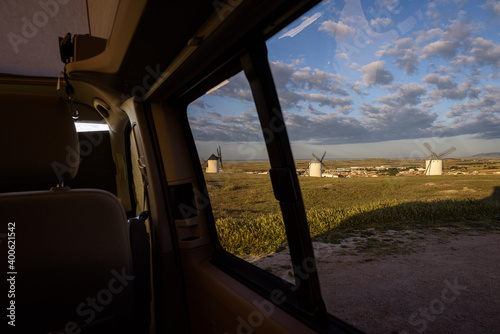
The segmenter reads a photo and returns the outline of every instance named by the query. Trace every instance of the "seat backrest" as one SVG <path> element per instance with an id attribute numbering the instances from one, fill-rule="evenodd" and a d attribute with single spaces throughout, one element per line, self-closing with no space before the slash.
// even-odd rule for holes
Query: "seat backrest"
<path id="1" fill-rule="evenodd" d="M 66 187 L 55 187 L 76 175 L 79 163 L 79 150 L 77 137 L 70 111 L 65 102 L 56 97 L 28 94 L 0 93 L 0 153 L 4 160 L 0 164 L 0 210 L 1 232 L 8 237 L 1 240 L 2 254 L 9 252 L 11 261 L 9 271 L 3 270 L 0 275 L 3 282 L 7 281 L 11 294 L 1 303 L 3 310 L 8 309 L 8 319 L 19 333 L 136 333 L 134 321 L 134 284 L 133 265 L 127 219 L 122 205 L 115 196 L 105 191 L 88 189 L 72 190 Z M 55 186 L 48 191 L 26 191 L 35 184 L 49 183 Z"/>

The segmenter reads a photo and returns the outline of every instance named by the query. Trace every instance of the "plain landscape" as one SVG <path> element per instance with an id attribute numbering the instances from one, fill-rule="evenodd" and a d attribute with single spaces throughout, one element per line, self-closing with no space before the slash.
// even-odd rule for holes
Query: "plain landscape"
<path id="1" fill-rule="evenodd" d="M 402 173 L 390 173 L 386 170 L 378 171 L 376 177 L 363 175 L 336 178 L 299 176 L 299 181 L 314 245 L 323 294 L 329 312 L 369 333 L 476 332 L 495 333 L 500 327 L 500 159 L 477 159 L 447 160 L 441 176 L 410 175 Z M 224 162 L 224 172 L 205 176 L 220 239 L 225 249 L 271 273 L 293 283 L 293 278 L 279 206 L 273 195 L 269 175 L 263 174 L 269 167 L 265 161 L 237 162 Z M 421 161 L 369 160 L 326 161 L 326 165 L 344 166 L 421 166 Z M 462 293 L 462 302 L 446 304 L 436 297 L 447 285 L 468 286 Z M 297 169 L 307 168 L 307 161 L 297 163 Z"/>
<path id="2" fill-rule="evenodd" d="M 378 177 L 362 177 L 322 178 L 299 176 L 302 196 L 308 217 L 309 229 L 314 240 L 329 243 L 335 242 L 356 232 L 373 228 L 378 230 L 445 227 L 454 226 L 475 226 L 486 220 L 498 221 L 500 213 L 500 204 L 497 198 L 500 186 L 500 160 L 476 161 L 462 162 L 468 171 L 477 171 L 475 175 L 464 174 L 433 176 L 418 175 L 412 176 L 389 176 L 387 171 L 381 171 Z M 284 245 L 286 240 L 278 202 L 274 198 L 269 175 L 254 172 L 266 170 L 266 162 L 224 162 L 225 168 L 223 173 L 205 174 L 208 189 L 221 242 L 227 250 L 239 256 L 252 255 L 260 256 L 276 252 Z M 367 161 L 343 161 L 346 166 L 351 164 L 362 165 Z M 486 223 L 484 228 L 496 228 L 495 224 Z M 378 163 L 388 165 L 393 161 L 377 161 Z M 456 162 L 450 161 L 448 165 L 454 166 Z M 443 173 L 450 172 L 449 166 Z M 249 170 L 254 171 L 250 174 L 244 172 Z"/>

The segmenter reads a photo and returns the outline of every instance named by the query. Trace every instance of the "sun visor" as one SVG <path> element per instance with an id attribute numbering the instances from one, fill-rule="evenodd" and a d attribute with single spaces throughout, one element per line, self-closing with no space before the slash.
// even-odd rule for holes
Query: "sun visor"
<path id="1" fill-rule="evenodd" d="M 90 35 L 96 37 L 104 39 L 109 39 L 113 26 L 115 18 L 119 3 L 119 0 L 108 0 L 104 1 L 100 0 L 87 0 L 88 19 L 89 23 Z"/>

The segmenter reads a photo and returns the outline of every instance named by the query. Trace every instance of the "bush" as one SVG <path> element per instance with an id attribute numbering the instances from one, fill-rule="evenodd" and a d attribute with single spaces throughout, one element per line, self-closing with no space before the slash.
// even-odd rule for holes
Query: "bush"
<path id="1" fill-rule="evenodd" d="M 387 175 L 391 176 L 395 176 L 399 173 L 398 169 L 394 168 L 392 168 L 388 170 Z"/>

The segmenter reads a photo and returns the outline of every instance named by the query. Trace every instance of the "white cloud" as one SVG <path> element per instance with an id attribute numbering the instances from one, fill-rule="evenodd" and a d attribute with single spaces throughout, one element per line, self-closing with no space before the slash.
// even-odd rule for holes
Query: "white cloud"
<path id="1" fill-rule="evenodd" d="M 486 11 L 493 14 L 495 16 L 500 16 L 500 1 L 496 0 L 488 0 L 480 7 L 482 8 Z"/>
<path id="2" fill-rule="evenodd" d="M 335 55 L 335 57 L 340 59 L 344 59 L 348 60 L 349 59 L 349 55 L 346 53 L 339 53 Z"/>
<path id="3" fill-rule="evenodd" d="M 321 23 L 319 30 L 325 31 L 327 32 L 338 40 L 341 40 L 349 37 L 354 35 L 357 31 L 355 29 L 341 22 L 336 22 L 332 20 L 328 20 L 330 21 L 325 21 Z"/>
<path id="4" fill-rule="evenodd" d="M 208 112 L 204 114 L 204 117 L 193 117 L 189 116 L 190 125 L 196 140 L 203 141 L 223 141 L 227 142 L 242 141 L 261 141 L 263 136 L 261 131 L 256 112 L 244 111 L 237 115 L 233 116 L 223 116 L 215 112 Z"/>
<path id="5" fill-rule="evenodd" d="M 376 61 L 361 67 L 359 70 L 364 73 L 363 78 L 366 86 L 370 87 L 377 84 L 387 84 L 393 82 L 393 75 L 389 71 L 385 69 L 385 65 L 386 65 L 385 61 L 381 60 L 382 61 Z"/>
<path id="6" fill-rule="evenodd" d="M 439 39 L 424 46 L 422 50 L 422 59 L 428 59 L 434 57 L 440 57 L 448 60 L 458 57 L 463 57 L 463 53 L 469 49 L 470 38 L 472 33 L 481 29 L 480 24 L 467 23 L 458 19 L 455 19 L 447 26 L 445 31 L 438 29 L 432 29 L 428 31 L 423 31 L 419 32 L 416 41 L 419 44 L 424 44 L 439 37 Z"/>
<path id="7" fill-rule="evenodd" d="M 438 89 L 454 89 L 458 86 L 457 85 L 452 79 L 452 77 L 448 75 L 444 76 L 439 76 L 435 73 L 430 73 L 422 78 L 422 81 L 426 83 L 436 85 Z"/>
<path id="8" fill-rule="evenodd" d="M 394 25 L 394 23 L 392 19 L 385 17 L 379 17 L 375 19 L 373 19 L 370 21 L 370 25 L 375 31 L 379 31 L 385 29 L 386 29 Z"/>
<path id="9" fill-rule="evenodd" d="M 335 108 L 339 106 L 342 107 L 352 105 L 352 101 L 351 98 L 342 98 L 319 93 L 309 93 L 311 94 L 303 93 L 299 93 L 303 98 L 303 100 L 310 102 L 318 102 L 320 107 L 329 106 Z"/>
<path id="10" fill-rule="evenodd" d="M 436 2 L 429 2 L 427 11 L 425 13 L 427 18 L 433 21 L 434 21 L 435 24 L 439 24 L 440 20 L 441 20 L 441 16 L 440 12 L 437 7 Z"/>
<path id="11" fill-rule="evenodd" d="M 438 56 L 442 57 L 446 59 L 450 59 L 454 57 L 457 53 L 458 48 L 460 47 L 460 43 L 455 41 L 448 41 L 440 40 L 429 44 L 423 48 L 423 53 L 422 58 L 426 59 L 434 56 Z"/>
<path id="12" fill-rule="evenodd" d="M 253 100 L 249 84 L 242 72 L 241 72 L 229 79 L 227 84 L 221 86 L 217 89 L 212 91 L 209 95 L 218 96 L 223 96 L 231 98 L 240 99 L 244 100 L 249 102 Z"/>
<path id="13" fill-rule="evenodd" d="M 500 87 L 488 86 L 482 89 L 482 94 L 477 100 L 465 103 L 455 105 L 450 108 L 450 113 L 447 114 L 448 117 L 457 117 L 465 114 L 476 113 L 500 114 Z M 500 127 L 498 131 L 500 135 Z"/>
<path id="14" fill-rule="evenodd" d="M 308 67 L 303 67 L 298 69 L 293 65 L 280 62 L 271 62 L 271 69 L 280 101 L 280 103 L 284 109 L 296 109 L 301 110 L 305 106 L 299 103 L 305 103 L 309 105 L 312 103 L 318 103 L 322 106 L 328 106 L 332 108 L 341 108 L 352 104 L 352 100 L 349 95 L 346 89 L 351 87 L 343 77 L 335 73 L 331 73 Z"/>
<path id="15" fill-rule="evenodd" d="M 462 42 L 472 35 L 472 31 L 478 31 L 479 27 L 470 23 L 466 23 L 458 19 L 456 20 L 452 20 L 446 31 L 443 33 L 441 39 L 449 41 L 457 41 Z"/>
<path id="16" fill-rule="evenodd" d="M 397 14 L 399 13 L 398 9 L 399 5 L 399 0 L 377 0 L 376 3 L 378 7 L 382 9 L 386 9 L 392 13 Z"/>
<path id="17" fill-rule="evenodd" d="M 191 103 L 191 105 L 197 107 L 201 109 L 207 109 L 212 107 L 203 100 L 204 99 L 199 98 Z"/>
<path id="18" fill-rule="evenodd" d="M 419 55 L 419 48 L 413 44 L 413 39 L 410 37 L 398 39 L 394 43 L 394 47 L 383 50 L 379 50 L 376 52 L 376 56 L 382 58 L 380 57 L 392 56 L 396 58 L 393 62 L 397 67 L 404 70 L 408 74 L 414 74 L 417 70 L 417 66 L 420 62 Z"/>
<path id="19" fill-rule="evenodd" d="M 294 72 L 291 76 L 291 81 L 294 87 L 309 90 L 316 89 L 339 95 L 343 96 L 347 96 L 349 94 L 341 87 L 345 84 L 343 79 L 340 75 L 332 73 L 325 72 L 317 69 L 312 70 L 310 67 L 304 67 Z"/>
<path id="20" fill-rule="evenodd" d="M 396 49 L 406 49 L 412 47 L 413 43 L 413 39 L 411 37 L 407 37 L 405 38 L 401 38 L 395 41 L 394 43 L 396 47 Z"/>
<path id="21" fill-rule="evenodd" d="M 426 94 L 426 88 L 423 86 L 416 83 L 412 83 L 408 84 L 403 84 L 393 85 L 392 90 L 395 90 L 395 92 L 381 97 L 373 101 L 388 105 L 402 107 L 408 105 L 414 106 L 421 103 L 421 97 Z"/>
<path id="22" fill-rule="evenodd" d="M 454 3 L 458 5 L 459 8 L 461 8 L 467 4 L 468 0 L 454 0 Z"/>
<path id="23" fill-rule="evenodd" d="M 362 114 L 366 117 L 362 124 L 370 131 L 372 140 L 377 140 L 379 141 L 406 138 L 417 138 L 425 136 L 437 118 L 437 114 L 412 106 L 390 106 L 388 105 L 376 106 L 369 104 L 363 104 L 359 109 Z"/>
<path id="24" fill-rule="evenodd" d="M 454 123 L 442 129 L 442 136 L 452 136 L 468 134 L 475 136 L 472 138 L 481 139 L 500 139 L 500 117 L 496 114 L 480 113 L 478 114 L 474 114 L 463 117 L 458 117 Z"/>
<path id="25" fill-rule="evenodd" d="M 476 60 L 475 61 L 475 57 L 471 56 L 461 55 L 457 55 L 453 61 L 452 64 L 456 65 L 457 66 L 466 66 L 472 64 L 474 64 Z"/>
<path id="26" fill-rule="evenodd" d="M 363 127 L 359 120 L 354 117 L 330 113 L 322 115 L 306 115 L 290 114 L 286 116 L 286 122 L 288 133 L 290 134 L 291 140 L 296 141 L 305 140 L 331 144 L 357 142 L 362 138 L 368 135 L 367 129 Z"/>
<path id="27" fill-rule="evenodd" d="M 417 36 L 415 40 L 416 44 L 421 44 L 426 43 L 432 40 L 434 40 L 440 38 L 444 33 L 443 29 L 438 28 L 434 28 L 432 29 L 426 30 L 422 30 L 417 33 Z"/>
<path id="28" fill-rule="evenodd" d="M 394 60 L 394 64 L 399 68 L 404 70 L 406 74 L 412 74 L 418 71 L 417 65 L 420 63 L 419 55 L 418 57 L 418 52 L 414 49 L 406 49 L 404 54 L 403 57 Z"/>
<path id="29" fill-rule="evenodd" d="M 487 40 L 481 37 L 478 37 L 473 40 L 471 52 L 474 58 L 474 63 L 480 66 L 488 65 L 492 65 L 500 69 L 500 45 L 495 44 L 491 40 Z"/>
<path id="30" fill-rule="evenodd" d="M 438 88 L 429 92 L 430 97 L 437 99 L 462 100 L 467 98 L 474 99 L 478 97 L 480 92 L 480 88 L 474 87 L 470 81 L 460 83 L 457 87 L 451 88 Z"/>

